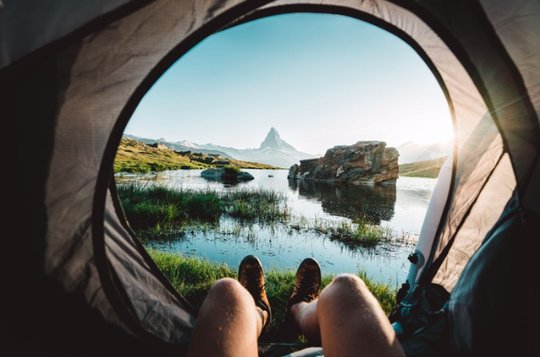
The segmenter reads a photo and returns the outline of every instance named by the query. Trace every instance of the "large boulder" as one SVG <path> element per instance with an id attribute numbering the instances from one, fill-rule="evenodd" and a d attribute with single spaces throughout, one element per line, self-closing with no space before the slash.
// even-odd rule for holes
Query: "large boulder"
<path id="1" fill-rule="evenodd" d="M 254 178 L 250 173 L 242 171 L 236 168 L 226 167 L 219 167 L 217 168 L 210 168 L 205 170 L 201 172 L 201 176 L 206 179 L 210 180 L 219 181 L 244 181 L 253 180 Z"/>
<path id="2" fill-rule="evenodd" d="M 385 142 L 377 141 L 360 141 L 353 145 L 349 146 L 337 146 L 328 150 L 323 158 L 304 160 L 300 161 L 300 165 L 294 165 L 290 168 L 288 177 L 291 179 L 300 179 L 333 182 L 350 182 L 356 184 L 369 184 L 387 182 L 394 182 L 398 177 L 398 161 L 399 153 L 395 148 L 387 147 Z"/>

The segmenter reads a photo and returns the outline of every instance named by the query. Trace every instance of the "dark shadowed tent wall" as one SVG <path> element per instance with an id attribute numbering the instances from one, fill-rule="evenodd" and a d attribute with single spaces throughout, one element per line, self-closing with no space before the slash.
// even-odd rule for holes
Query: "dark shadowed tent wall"
<path id="1" fill-rule="evenodd" d="M 454 119 L 455 143 L 453 161 L 437 188 L 417 249 L 426 261 L 424 266 L 413 265 L 409 279 L 409 294 L 415 286 L 437 283 L 451 293 L 445 312 L 450 324 L 447 334 L 454 351 L 469 355 L 491 350 L 500 353 L 519 350 L 529 355 L 536 351 L 529 331 L 520 326 L 538 314 L 532 310 L 537 268 L 533 265 L 532 252 L 538 247 L 540 207 L 539 121 L 540 95 L 540 1 L 352 1 L 265 1 L 217 0 L 95 1 L 91 2 L 7 0 L 0 3 L 0 60 L 1 116 L 17 139 L 16 218 L 13 224 L 17 234 L 7 241 L 6 253 L 25 252 L 25 264 L 16 264 L 17 269 L 3 269 L 1 340 L 14 343 L 23 356 L 31 351 L 44 355 L 177 354 L 185 349 L 196 315 L 167 282 L 130 231 L 117 204 L 112 173 L 113 158 L 125 126 L 140 99 L 163 72 L 186 51 L 212 33 L 240 22 L 279 13 L 303 11 L 338 13 L 369 21 L 401 37 L 422 56 L 445 92 Z M 510 314 L 517 304 L 522 310 Z M 31 158 L 33 165 L 23 164 Z"/>

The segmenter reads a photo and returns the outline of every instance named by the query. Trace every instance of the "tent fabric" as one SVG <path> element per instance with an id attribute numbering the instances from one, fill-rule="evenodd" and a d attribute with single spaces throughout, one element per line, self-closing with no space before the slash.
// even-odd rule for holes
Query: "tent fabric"
<path id="1" fill-rule="evenodd" d="M 453 248 L 461 241 L 478 247 L 485 235 L 497 220 L 506 203 L 496 201 L 489 205 L 483 205 L 483 220 L 479 222 L 474 231 L 463 230 L 463 225 L 471 215 L 470 214 L 477 202 L 483 189 L 499 162 L 503 151 L 501 138 L 490 116 L 486 114 L 460 151 L 461 156 L 457 166 L 454 182 L 455 191 L 452 197 L 453 201 L 447 212 L 448 222 L 441 231 L 439 239 L 444 243 L 436 247 L 433 259 L 437 259 L 449 247 L 448 242 L 453 241 L 452 246 L 447 254 L 452 255 L 457 251 Z M 451 274 L 459 274 L 460 271 L 456 271 L 457 266 L 464 267 L 469 257 L 462 257 L 460 263 L 451 267 Z M 443 285 L 450 291 L 452 290 L 452 283 L 438 280 L 437 282 Z M 447 265 L 442 265 L 438 276 L 443 276 L 448 273 L 444 271 Z M 510 187 L 512 192 L 516 183 Z M 430 276 L 430 280 L 434 277 Z"/>
<path id="2" fill-rule="evenodd" d="M 515 188 L 515 178 L 513 175 L 510 160 L 506 153 L 493 171 L 484 188 L 481 192 L 472 208 L 470 213 L 461 226 L 460 232 L 466 236 L 484 237 L 501 215 Z M 448 291 L 452 291 L 461 273 L 471 257 L 477 250 L 484 239 L 471 240 L 463 239 L 456 239 L 443 264 L 438 272 L 433 278 L 432 282 L 443 286 Z"/>
<path id="3" fill-rule="evenodd" d="M 529 98 L 533 106 L 536 113 L 540 113 L 540 73 L 537 71 L 538 67 L 538 54 L 540 51 L 540 43 L 537 37 L 540 30 L 540 4 L 536 1 L 518 0 L 511 3 L 502 1 L 495 2 L 480 0 L 482 6 L 493 25 L 494 29 L 517 69 L 518 69 L 526 90 L 522 95 Z"/>
<path id="4" fill-rule="evenodd" d="M 540 77 L 538 55 L 540 51 L 540 41 L 538 41 L 538 33 L 540 33 L 540 2 L 520 0 L 511 2 L 499 2 L 481 1 L 483 7 L 494 25 L 494 28 L 513 62 L 518 69 L 525 86 L 525 91 L 521 94 L 525 98 L 529 97 L 536 115 L 530 115 L 540 121 Z M 526 193 L 522 195 L 522 202 L 523 206 L 540 213 L 540 194 L 538 186 L 532 183 L 540 181 L 538 156 L 535 167 L 529 177 L 529 183 Z"/>
<path id="5" fill-rule="evenodd" d="M 179 299 L 173 290 L 165 288 L 161 281 L 157 279 L 147 261 L 140 258 L 139 247 L 133 240 L 125 240 L 126 236 L 130 236 L 125 227 L 120 226 L 116 217 L 112 217 L 107 213 L 113 211 L 112 200 L 108 194 L 105 222 L 105 235 L 108 240 L 106 244 L 107 249 L 106 253 L 110 262 L 115 268 L 115 272 L 121 279 L 126 289 L 126 293 L 129 298 L 126 303 L 132 304 L 132 309 L 147 330 L 156 335 L 171 334 L 171 340 L 180 342 L 186 337 L 182 334 L 192 329 L 194 325 L 194 317 L 179 303 Z M 141 293 L 149 290 L 157 292 L 153 294 Z"/>
<path id="6" fill-rule="evenodd" d="M 85 24 L 126 4 L 130 0 L 103 0 L 88 2 L 68 1 L 39 2 L 21 1 L 5 1 L 0 8 L 0 32 L 2 40 L 0 45 L 2 49 L 0 59 L 0 68 L 14 62 L 26 54 L 62 37 L 67 35 Z"/>
<path id="7" fill-rule="evenodd" d="M 456 354 L 470 356 L 492 355 L 497 356 L 515 355 L 524 356 L 536 356 L 540 354 L 540 347 L 537 342 L 537 330 L 533 327 L 540 317 L 540 312 L 536 307 L 540 288 L 532 276 L 525 272 L 539 270 L 535 267 L 536 261 L 534 257 L 538 248 L 539 216 L 520 208 L 515 195 L 506 208 L 502 219 L 487 236 L 481 247 L 472 258 L 459 279 L 449 301 L 450 324 L 460 328 L 452 328 L 450 335 Z"/>
<path id="8" fill-rule="evenodd" d="M 511 8 L 504 2 L 493 3 L 487 2 L 481 3 L 494 25 L 494 28 L 512 60 L 519 71 L 523 84 L 520 95 L 513 100 L 520 102 L 530 100 L 533 108 L 529 108 L 529 115 L 523 117 L 529 120 L 539 120 L 540 104 L 540 80 L 538 56 L 540 45 L 537 38 L 540 28 L 538 21 L 540 20 L 540 3 L 533 1 L 516 1 Z M 531 146 L 533 149 L 530 153 L 536 149 L 536 155 L 530 155 L 533 166 L 528 172 L 528 180 L 523 188 L 521 200 L 522 206 L 540 213 L 540 197 L 538 193 L 538 185 L 533 184 L 540 178 L 532 173 L 539 171 L 538 145 L 539 147 L 538 128 L 533 125 Z"/>
<path id="9" fill-rule="evenodd" d="M 13 251 L 28 251 L 31 263 L 8 277 L 7 282 L 19 296 L 3 296 L 3 306 L 18 306 L 18 310 L 2 308 L 3 330 L 23 347 L 28 340 L 51 354 L 90 355 L 98 352 L 101 340 L 112 344 L 111 351 L 179 353 L 185 349 L 196 316 L 164 278 L 133 235 L 119 209 L 111 178 L 114 155 L 124 128 L 138 101 L 156 80 L 182 54 L 210 34 L 240 22 L 274 14 L 298 11 L 339 13 L 368 21 L 397 35 L 413 47 L 430 68 L 445 92 L 453 118 L 455 142 L 451 176 L 447 185 L 440 185 L 436 194 L 441 213 L 430 215 L 431 229 L 423 229 L 419 242 L 432 242 L 424 268 L 416 283 L 438 282 L 451 292 L 454 332 L 492 310 L 486 309 L 478 316 L 464 302 L 477 286 L 484 286 L 481 279 L 473 279 L 474 284 L 464 284 L 462 275 L 473 276 L 484 267 L 486 236 L 498 222 L 513 192 L 515 205 L 537 215 L 540 211 L 540 124 L 539 2 L 524 1 L 375 1 L 332 0 L 316 1 L 175 0 L 94 2 L 87 4 L 62 0 L 51 1 L 46 6 L 35 0 L 6 1 L 0 12 L 0 86 L 2 115 L 16 134 L 19 165 L 17 210 L 26 220 L 21 226 L 21 238 L 10 242 Z M 477 347 L 471 342 L 476 331 L 463 330 L 453 335 L 456 348 L 465 353 Z M 24 321 L 36 320 L 46 333 L 27 335 Z M 39 153 L 23 144 L 29 140 L 40 148 Z M 511 301 L 497 301 L 494 310 L 499 310 Z M 35 302 L 33 287 L 40 287 L 41 297 Z M 23 164 L 31 156 L 37 163 L 31 167 Z M 72 342 L 62 345 L 60 335 L 68 336 Z M 91 346 L 87 350 L 77 349 L 77 345 Z M 498 253 L 488 258 L 497 263 Z M 81 329 L 68 328 L 73 324 Z"/>

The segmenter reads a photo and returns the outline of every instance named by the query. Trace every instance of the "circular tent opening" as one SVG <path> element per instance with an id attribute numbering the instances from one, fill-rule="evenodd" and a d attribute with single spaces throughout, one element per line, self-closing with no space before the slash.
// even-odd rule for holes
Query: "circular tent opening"
<path id="1" fill-rule="evenodd" d="M 392 32 L 388 33 L 380 30 L 366 22 L 361 21 L 357 18 L 347 16 L 345 22 L 338 23 L 337 26 L 344 27 L 354 34 L 349 34 L 347 38 L 342 38 L 340 42 L 363 41 L 370 41 L 368 36 L 378 32 L 379 34 L 376 39 L 371 39 L 372 43 L 368 46 L 370 50 L 375 50 L 377 46 L 376 41 L 383 42 L 386 48 L 393 46 L 399 46 L 401 50 L 389 55 L 393 60 L 385 71 L 378 72 L 380 78 L 374 79 L 375 73 L 380 66 L 380 60 L 385 57 L 380 52 L 371 57 L 363 62 L 358 63 L 354 63 L 355 57 L 354 50 L 351 50 L 345 64 L 348 69 L 342 70 L 338 73 L 335 71 L 329 71 L 323 79 L 319 81 L 320 86 L 330 82 L 333 90 L 328 91 L 324 94 L 319 93 L 313 97 L 323 100 L 331 93 L 336 97 L 342 96 L 341 102 L 337 101 L 333 109 L 339 108 L 339 114 L 346 113 L 347 106 L 342 104 L 348 102 L 352 102 L 357 105 L 352 108 L 350 104 L 348 106 L 353 113 L 348 114 L 347 122 L 356 121 L 354 117 L 362 115 L 362 105 L 367 105 L 369 101 L 376 101 L 377 93 L 388 92 L 393 92 L 387 96 L 388 100 L 380 106 L 384 109 L 382 114 L 376 111 L 370 114 L 376 124 L 372 125 L 381 128 L 378 132 L 373 130 L 370 138 L 375 139 L 383 138 L 384 139 L 390 138 L 396 144 L 396 136 L 406 131 L 411 127 L 416 127 L 416 136 L 408 139 L 417 140 L 419 139 L 425 142 L 438 137 L 442 140 L 450 138 L 452 130 L 449 125 L 450 121 L 448 114 L 447 104 L 443 98 L 446 93 L 446 89 L 443 85 L 443 93 L 439 92 L 438 84 L 442 84 L 437 72 L 433 73 L 425 68 L 425 63 L 419 60 L 417 53 L 411 51 L 407 43 L 395 38 Z M 220 71 L 225 72 L 226 66 L 222 62 L 216 67 L 216 63 L 204 64 L 209 68 L 205 68 L 202 65 L 195 69 L 194 73 L 188 73 L 188 71 L 175 70 L 175 67 L 180 67 L 183 61 L 192 61 L 201 60 L 201 56 L 191 55 L 191 53 L 199 51 L 204 53 L 204 42 L 188 53 L 183 55 L 176 65 L 171 61 L 171 66 L 165 72 L 165 67 L 161 68 L 162 77 L 156 78 L 156 89 L 150 89 L 150 84 L 146 85 L 149 91 L 140 103 L 144 104 L 146 102 L 155 102 L 161 104 L 167 110 L 160 109 L 159 112 L 163 113 L 169 110 L 177 115 L 183 114 L 186 108 L 179 107 L 173 109 L 160 98 L 160 94 L 165 97 L 170 97 L 171 95 L 158 88 L 171 88 L 176 83 L 180 83 L 187 78 L 185 88 L 198 87 L 200 91 L 205 90 L 209 90 L 221 93 L 230 103 L 221 103 L 226 106 L 233 107 L 235 102 L 239 106 L 243 106 L 255 97 L 272 97 L 278 89 L 276 84 L 266 86 L 261 94 L 257 93 L 257 84 L 251 82 L 251 93 L 238 93 L 238 89 L 235 87 L 234 96 L 226 95 L 226 88 L 220 88 L 217 84 L 215 89 L 204 80 L 202 85 L 196 82 L 198 76 L 203 76 L 206 69 L 211 76 L 219 75 Z M 248 76 L 256 77 L 263 73 L 269 69 L 268 63 L 260 60 L 260 57 L 264 57 L 268 53 L 260 54 L 258 64 L 256 59 L 250 63 L 249 57 L 247 51 L 249 46 L 245 46 L 244 53 L 240 53 L 237 58 L 228 59 L 230 65 L 234 61 L 240 61 L 242 56 L 248 57 L 244 64 L 235 68 L 237 72 L 233 74 L 228 74 L 228 77 L 222 79 L 222 83 L 231 86 L 234 82 L 235 78 L 242 76 Z M 142 105 L 136 109 L 132 109 L 134 118 L 152 117 L 152 125 L 149 125 L 144 128 L 140 127 L 138 133 L 139 138 L 153 132 L 151 127 L 169 125 L 161 120 L 153 121 L 157 118 Z M 250 27 L 255 23 L 246 19 L 240 24 L 219 32 L 215 35 L 202 42 L 212 41 L 214 37 L 218 39 L 228 32 L 241 31 L 246 31 L 248 41 L 252 41 L 255 36 Z M 406 277 L 403 272 L 407 256 L 412 248 L 403 246 L 399 254 L 400 263 L 397 269 L 401 270 L 400 275 L 393 273 L 395 280 L 392 281 L 393 287 L 404 281 Z M 363 89 L 362 93 L 354 93 L 355 90 L 346 85 L 348 83 L 365 80 L 360 73 L 367 73 L 372 77 L 371 81 L 376 84 L 376 88 Z M 396 83 L 401 81 L 410 84 L 415 82 L 417 86 L 422 82 L 430 82 L 431 88 L 435 93 L 415 93 L 409 86 L 409 90 L 404 89 L 396 90 L 396 88 L 404 86 Z M 305 91 L 305 88 L 296 88 L 293 84 L 292 88 L 287 88 L 286 84 L 282 83 L 281 91 L 286 93 L 280 93 L 280 97 L 285 98 L 290 97 L 294 104 L 288 103 L 282 105 L 290 107 L 299 103 L 297 94 L 294 90 L 301 91 Z M 310 32 L 314 39 L 322 39 L 329 42 L 334 41 L 340 37 L 335 37 L 330 40 L 329 35 L 324 28 L 319 28 L 312 26 L 307 29 L 303 26 L 297 25 L 297 32 L 300 27 L 304 27 L 304 32 Z M 429 100 L 431 105 L 435 102 L 444 109 L 433 115 L 433 110 L 431 117 L 418 108 L 422 105 L 418 98 L 422 98 L 422 100 Z M 316 61 L 308 61 L 304 58 L 296 60 L 303 61 L 301 65 L 297 68 L 306 67 L 306 63 L 311 63 L 311 72 L 305 71 L 311 76 L 309 81 L 315 86 L 317 85 L 316 77 L 321 76 L 321 72 L 315 68 L 317 64 L 312 62 L 321 63 Z M 267 21 L 271 22 L 282 16 L 288 16 L 295 17 L 295 21 L 301 19 L 302 14 L 292 14 L 268 17 L 260 15 L 261 19 L 257 20 L 258 16 L 253 17 L 254 22 Z M 212 100 L 200 97 L 202 98 L 191 99 L 188 104 L 198 103 L 204 110 L 208 107 L 213 107 L 207 104 Z M 354 32 L 354 25 L 361 26 L 362 24 L 370 30 L 363 29 L 365 33 L 363 38 L 359 38 L 359 34 Z M 280 29 L 281 36 L 291 35 L 285 25 L 281 24 L 276 26 L 274 23 L 273 29 Z M 320 17 L 328 16 L 334 18 L 342 16 L 335 14 L 325 14 L 315 12 L 303 15 L 305 16 Z M 380 123 L 382 115 L 391 116 L 399 116 L 400 120 L 389 121 L 385 123 Z M 333 61 L 339 63 L 337 59 L 329 56 L 325 60 L 323 66 L 330 67 Z M 206 57 L 223 55 L 223 52 L 219 53 L 215 49 L 207 51 Z M 290 47 L 288 52 L 282 49 L 281 61 L 292 55 Z M 296 132 L 303 132 L 304 142 L 307 133 L 299 125 L 302 121 L 298 120 Z M 372 260 L 369 264 L 374 271 L 380 264 L 371 256 Z M 345 140 L 346 143 L 352 144 L 361 139 L 361 136 L 355 140 L 349 135 Z M 202 303 L 201 293 L 194 293 L 191 298 L 196 297 L 199 301 L 195 302 L 195 305 Z M 351 267 L 343 268 L 342 272 L 349 271 L 357 271 L 359 266 L 353 267 L 350 263 Z M 414 66 L 416 72 L 412 75 L 406 72 L 407 66 Z M 220 49 L 225 52 L 225 45 L 234 46 L 229 39 Z M 276 125 L 269 122 L 268 121 L 273 116 L 267 115 L 267 127 L 272 127 Z M 243 118 L 244 122 L 243 129 L 249 128 L 249 120 Z M 244 112 L 248 113 L 250 109 L 253 113 L 257 105 L 255 103 Z M 409 44 L 414 44 L 409 37 L 403 36 L 403 32 L 399 32 L 402 38 L 405 37 Z M 353 72 L 354 65 L 361 67 L 363 71 Z M 329 147 L 343 143 L 343 141 L 339 141 L 326 145 Z M 186 151 L 190 149 L 178 146 L 176 151 Z M 263 41 L 269 35 L 263 31 L 261 34 Z M 349 130 L 335 135 L 349 134 L 355 130 Z M 163 260 L 164 257 L 160 256 L 154 252 L 154 258 Z M 154 137 L 162 138 L 164 135 L 155 132 Z M 227 132 L 225 127 L 217 131 L 222 134 Z M 442 147 L 441 151 L 448 156 L 448 150 Z M 330 104 L 323 112 L 329 113 L 331 106 Z M 422 59 L 426 60 L 427 58 L 423 52 L 420 52 Z M 392 230 L 403 233 L 402 227 Z M 428 60 L 427 64 L 432 71 L 433 65 Z M 395 203 L 395 189 L 394 189 L 392 206 Z M 276 38 L 269 38 L 274 41 L 274 46 L 278 43 Z M 443 118 L 437 119 L 437 117 L 445 116 L 447 120 L 446 124 Z M 417 226 L 415 234 L 419 233 L 421 227 Z M 233 47 L 233 51 L 241 52 L 242 48 L 236 49 Z M 319 149 L 314 152 L 323 152 L 327 149 Z M 403 216 L 402 222 L 411 218 Z M 233 266 L 238 262 L 226 262 Z M 267 75 L 269 77 L 275 77 L 276 73 Z M 227 122 L 234 120 L 238 118 L 228 118 Z M 331 77 L 338 77 L 337 79 L 332 82 Z M 156 273 L 163 280 L 165 279 L 161 274 Z M 233 228 L 229 231 L 240 233 Z M 396 105 L 391 105 L 392 101 L 399 103 Z M 204 128 L 208 128 L 209 123 L 205 123 Z M 385 271 L 384 273 L 379 273 L 380 276 L 389 273 Z M 430 195 L 431 189 L 427 189 L 427 194 Z M 446 180 L 444 185 L 448 185 L 450 181 Z M 306 113 L 297 113 L 305 117 Z M 335 118 L 332 118 L 332 124 L 335 124 Z M 169 136 L 173 134 L 168 132 L 165 135 Z M 420 120 L 414 116 L 422 116 Z M 299 80 L 307 81 L 306 77 Z M 450 166 L 446 169 L 449 174 Z M 423 212 L 421 215 L 420 222 L 423 218 Z M 419 65 L 424 68 L 418 70 Z M 289 68 L 289 75 L 293 72 Z M 188 89 L 184 89 L 184 93 L 187 93 Z M 389 136 L 386 132 L 393 132 Z M 294 261 L 288 263 L 295 265 Z M 133 101 L 132 108 L 136 105 Z M 295 51 L 300 52 L 299 47 Z M 317 118 L 320 124 L 321 118 Z M 117 126 L 116 130 L 117 134 L 119 130 Z M 252 136 L 252 130 L 250 130 L 250 136 Z M 318 139 L 324 139 L 323 135 Z M 274 266 L 271 262 L 268 266 Z M 294 269 L 291 265 L 288 269 Z M 183 120 L 190 120 L 184 117 Z M 193 302 L 187 305 L 194 305 Z M 344 32 L 344 28 L 339 29 Z M 361 48 L 365 51 L 369 49 Z M 438 82 L 433 80 L 438 78 Z M 430 136 L 427 140 L 425 136 Z M 147 262 L 150 257 L 146 257 Z M 158 270 L 153 266 L 153 270 Z M 182 120 L 176 120 L 182 123 Z M 117 207 L 120 204 L 116 202 Z M 333 274 L 337 271 L 331 271 Z M 170 121 L 175 119 L 169 118 Z M 388 215 L 392 216 L 393 212 Z M 378 223 L 381 222 L 379 217 Z M 214 68 L 210 67 L 214 64 Z M 415 44 L 415 49 L 418 49 Z M 153 107 L 156 108 L 156 103 Z M 365 19 L 363 15 L 361 18 Z M 342 46 L 346 48 L 343 43 Z M 276 70 L 271 68 L 269 70 Z M 201 142 L 208 142 L 208 140 Z M 442 200 L 444 203 L 444 196 Z M 169 262 L 164 264 L 171 264 Z M 268 16 L 272 15 L 271 12 Z M 280 60 L 278 55 L 278 61 Z M 297 257 L 297 260 L 301 258 Z M 392 264 L 398 264 L 397 262 Z"/>
<path id="2" fill-rule="evenodd" d="M 120 200 L 128 221 L 167 276 L 193 306 L 201 306 L 205 290 L 194 286 L 209 287 L 212 281 L 197 280 L 195 265 L 220 272 L 211 279 L 228 275 L 223 268 L 202 263 L 194 259 L 182 261 L 170 253 L 228 264 L 233 270 L 247 253 L 258 255 L 267 269 L 294 270 L 306 254 L 319 260 L 326 275 L 361 271 L 376 284 L 389 285 L 394 289 L 407 279 L 407 258 L 416 243 L 439 168 L 451 152 L 452 127 L 447 102 L 433 74 L 413 49 L 394 35 L 358 19 L 334 14 L 296 13 L 266 17 L 230 27 L 207 38 L 175 62 L 149 90 L 139 104 L 125 130 L 115 162 L 116 178 Z M 288 169 L 302 160 L 320 157 L 329 149 L 339 145 L 353 145 L 361 140 L 366 148 L 398 147 L 403 171 L 396 188 L 397 157 L 368 175 L 387 175 L 386 184 L 325 183 L 326 178 L 287 181 Z M 222 183 L 201 178 L 201 169 L 232 165 L 255 176 L 253 181 Z M 406 177 L 408 166 L 410 171 L 423 170 L 434 179 Z M 275 306 L 273 330 L 286 310 Z M 393 298 L 382 302 L 390 314 Z M 367 151 L 370 164 L 380 153 Z M 285 301 L 288 297 L 275 295 L 270 301 Z M 356 170 L 353 163 L 342 163 L 347 170 Z M 373 179 L 366 174 L 348 181 Z M 348 147 L 349 156 L 362 148 Z M 272 288 L 286 294 L 288 286 Z M 265 166 L 286 169 L 264 171 Z"/>

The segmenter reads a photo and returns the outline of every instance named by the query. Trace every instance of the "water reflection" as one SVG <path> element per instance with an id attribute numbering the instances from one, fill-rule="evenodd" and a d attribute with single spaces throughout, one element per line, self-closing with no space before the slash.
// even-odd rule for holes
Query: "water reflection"
<path id="1" fill-rule="evenodd" d="M 287 204 L 293 215 L 304 217 L 312 222 L 316 219 L 340 220 L 344 217 L 353 219 L 359 216 L 366 216 L 374 223 L 391 227 L 396 234 L 408 233 L 418 235 L 436 179 L 401 177 L 395 185 L 361 186 L 304 181 L 287 181 L 287 170 L 246 170 L 254 176 L 254 180 L 232 186 L 219 182 L 207 181 L 201 177 L 201 170 L 177 170 L 156 174 L 118 175 L 116 179 L 118 184 L 136 181 L 144 185 L 162 185 L 177 189 L 214 190 L 220 192 L 241 189 L 260 189 L 271 190 L 284 194 L 287 198 Z M 235 221 L 222 216 L 216 229 L 194 229 L 170 242 L 151 242 L 153 248 L 199 257 L 236 266 L 246 254 L 258 255 L 266 268 L 295 269 L 302 259 L 309 256 L 318 259 L 326 273 L 333 273 L 364 271 L 371 277 L 382 282 L 403 282 L 407 274 L 407 257 L 413 248 L 406 245 L 385 243 L 370 249 L 359 248 L 350 249 L 339 242 L 328 239 L 322 235 L 306 229 L 293 229 L 285 223 L 274 225 L 240 225 Z"/>
<path id="2" fill-rule="evenodd" d="M 345 272 L 354 273 L 360 271 L 366 272 L 370 277 L 379 282 L 396 284 L 404 281 L 407 273 L 408 264 L 406 259 L 412 248 L 411 246 L 391 243 L 377 246 L 370 249 L 351 249 L 337 241 L 333 241 L 315 232 L 303 230 L 299 231 L 291 230 L 283 224 L 265 226 L 255 225 L 242 227 L 238 232 L 235 228 L 235 222 L 225 218 L 220 221 L 220 233 L 199 231 L 195 230 L 172 241 L 156 241 L 147 243 L 151 248 L 176 253 L 180 252 L 188 256 L 201 257 L 213 261 L 227 264 L 232 267 L 236 267 L 245 255 L 252 254 L 258 256 L 266 269 L 295 270 L 304 258 L 311 257 L 318 260 L 325 274 L 337 274 Z"/>
<path id="3" fill-rule="evenodd" d="M 396 184 L 382 185 L 368 185 L 336 184 L 321 182 L 298 180 L 289 180 L 289 188 L 294 191 L 298 192 L 300 196 L 320 201 L 323 211 L 329 214 L 354 219 L 359 217 L 363 217 L 374 224 L 380 224 L 381 220 L 390 221 L 394 215 L 394 208 L 396 201 Z"/>

